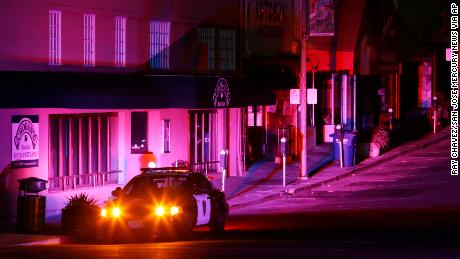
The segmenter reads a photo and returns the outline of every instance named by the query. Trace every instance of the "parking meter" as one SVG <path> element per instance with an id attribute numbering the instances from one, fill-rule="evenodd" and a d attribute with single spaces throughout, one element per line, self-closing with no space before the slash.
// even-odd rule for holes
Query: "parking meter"
<path id="1" fill-rule="evenodd" d="M 344 133 L 341 125 L 339 123 L 337 126 L 336 124 L 335 132 L 336 138 L 340 140 L 341 141 L 342 141 L 344 137 Z"/>
<path id="2" fill-rule="evenodd" d="M 436 133 L 437 121 L 437 115 L 438 103 L 437 96 L 433 96 L 432 104 L 433 108 L 433 131 L 434 135 Z"/>
<path id="3" fill-rule="evenodd" d="M 228 165 L 228 150 L 221 150 L 220 155 L 220 165 L 223 169 L 227 169 Z"/>
<path id="4" fill-rule="evenodd" d="M 391 108 L 389 108 L 388 111 L 389 127 L 391 131 L 392 129 L 393 113 L 393 109 Z"/>
<path id="5" fill-rule="evenodd" d="M 287 140 L 284 136 L 282 139 L 281 137 L 280 144 L 280 152 L 284 157 L 286 154 L 286 142 Z"/>
<path id="6" fill-rule="evenodd" d="M 222 192 L 226 191 L 225 190 L 225 178 L 227 177 L 227 173 L 226 173 L 228 166 L 228 151 L 227 149 L 225 150 L 221 150 L 220 155 L 220 165 L 222 169 Z"/>
<path id="7" fill-rule="evenodd" d="M 280 141 L 280 151 L 282 155 L 283 163 L 283 187 L 287 186 L 286 185 L 286 144 L 287 140 L 286 137 L 282 137 Z"/>
<path id="8" fill-rule="evenodd" d="M 335 140 L 339 143 L 340 167 L 343 167 L 344 163 L 343 162 L 344 158 L 343 153 L 343 142 L 344 134 L 342 126 L 339 124 L 338 124 L 335 129 L 336 139 L 338 140 Z"/>

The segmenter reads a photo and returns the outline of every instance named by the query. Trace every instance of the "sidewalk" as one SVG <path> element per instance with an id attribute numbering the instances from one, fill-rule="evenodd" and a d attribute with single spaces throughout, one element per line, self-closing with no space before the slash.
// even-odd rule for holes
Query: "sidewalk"
<path id="1" fill-rule="evenodd" d="M 44 234 L 29 234 L 7 233 L 0 233 L 0 246 L 8 246 L 12 245 L 16 246 L 39 245 L 55 245 L 62 244 L 67 242 L 68 238 L 64 236 Z"/>
<path id="2" fill-rule="evenodd" d="M 316 170 L 315 174 L 310 178 L 303 180 L 298 179 L 300 167 L 299 162 L 295 162 L 286 166 L 286 188 L 282 188 L 282 165 L 271 162 L 259 162 L 255 164 L 250 168 L 245 176 L 234 176 L 226 178 L 225 192 L 230 208 L 230 214 L 232 210 L 244 208 L 271 200 L 279 198 L 286 189 L 289 194 L 310 190 L 355 174 L 362 170 L 371 168 L 385 162 L 418 149 L 425 148 L 441 140 L 450 136 L 450 128 L 445 128 L 435 135 L 429 134 L 421 139 L 403 144 L 388 151 L 379 157 L 366 159 L 354 167 L 342 168 L 332 162 L 333 157 L 328 154 L 333 145 L 323 145 L 318 147 L 307 155 L 307 164 L 309 174 L 312 170 Z M 222 184 L 221 174 L 216 174 L 209 175 L 216 187 L 220 188 Z"/>

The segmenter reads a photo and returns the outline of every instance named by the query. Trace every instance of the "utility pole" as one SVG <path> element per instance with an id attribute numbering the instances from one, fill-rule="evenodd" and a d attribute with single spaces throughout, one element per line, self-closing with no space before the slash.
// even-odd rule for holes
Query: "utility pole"
<path id="1" fill-rule="evenodd" d="M 306 5 L 310 2 L 307 0 L 300 0 L 301 6 L 298 10 L 299 11 L 298 16 L 300 19 L 300 31 L 301 51 L 301 55 L 300 66 L 301 66 L 299 78 L 299 86 L 301 94 L 300 103 L 300 110 L 301 108 L 300 117 L 300 132 L 302 139 L 301 162 L 301 166 L 300 179 L 307 179 L 307 115 L 307 99 L 306 97 L 307 93 L 306 84 L 307 62 L 307 48 L 306 44 L 307 34 L 306 26 L 307 16 L 307 7 Z"/>
<path id="2" fill-rule="evenodd" d="M 307 117 L 307 105 L 306 94 L 307 96 L 306 89 L 306 38 L 305 40 L 306 34 L 302 32 L 301 47 L 301 70 L 300 75 L 299 86 L 301 94 L 301 102 L 300 106 L 301 110 L 300 117 L 301 115 L 300 131 L 302 138 L 301 164 L 301 173 L 300 177 L 303 178 L 307 177 Z"/>

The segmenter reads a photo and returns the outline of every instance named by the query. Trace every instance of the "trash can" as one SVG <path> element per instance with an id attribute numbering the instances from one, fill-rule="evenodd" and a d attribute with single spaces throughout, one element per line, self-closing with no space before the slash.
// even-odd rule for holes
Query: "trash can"
<path id="1" fill-rule="evenodd" d="M 349 132 L 345 132 L 344 137 L 343 143 L 344 151 L 344 166 L 347 167 L 355 166 L 356 141 L 357 143 L 357 132 L 353 132 L 351 131 Z"/>
<path id="2" fill-rule="evenodd" d="M 355 165 L 356 141 L 357 143 L 357 132 L 355 131 L 346 131 L 344 132 L 343 143 L 343 157 L 344 159 L 343 163 L 344 167 L 350 167 Z M 334 157 L 336 162 L 340 164 L 340 141 L 335 133 L 330 135 L 333 139 L 334 151 Z"/>
<path id="3" fill-rule="evenodd" d="M 17 227 L 18 231 L 23 232 L 39 232 L 43 230 L 45 224 L 45 220 L 46 196 L 39 196 L 38 193 L 46 189 L 46 182 L 48 181 L 33 177 L 18 180 L 19 184 L 19 192 L 17 208 Z M 32 192 L 35 195 L 31 195 Z"/>

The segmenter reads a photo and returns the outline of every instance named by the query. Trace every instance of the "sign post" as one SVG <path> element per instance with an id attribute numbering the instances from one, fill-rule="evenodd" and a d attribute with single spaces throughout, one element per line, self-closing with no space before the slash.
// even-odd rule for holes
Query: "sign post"
<path id="1" fill-rule="evenodd" d="M 315 126 L 314 109 L 314 105 L 317 104 L 317 89 L 313 88 L 308 88 L 307 91 L 307 104 L 311 104 L 313 108 L 312 108 L 311 125 L 311 126 Z"/>

